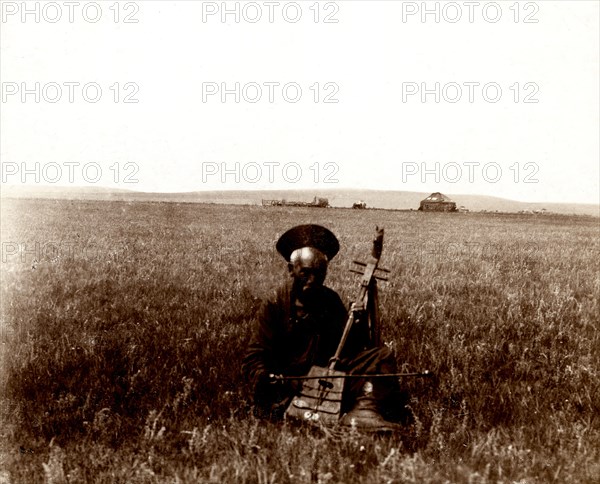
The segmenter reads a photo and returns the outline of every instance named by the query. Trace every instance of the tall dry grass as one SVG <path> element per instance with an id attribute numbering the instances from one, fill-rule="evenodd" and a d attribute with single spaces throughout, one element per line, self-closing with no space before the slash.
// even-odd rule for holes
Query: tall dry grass
<path id="1" fill-rule="evenodd" d="M 598 296 L 600 292 L 598 219 L 581 217 L 367 211 L 241 207 L 192 204 L 2 200 L 2 450 L 0 479 L 18 482 L 594 482 L 600 474 L 600 349 Z M 327 282 L 348 302 L 355 294 L 357 280 L 348 270 L 351 260 L 366 257 L 376 224 L 386 227 L 382 265 L 392 271 L 390 281 L 380 286 L 383 341 L 395 350 L 400 366 L 407 370 L 428 369 L 436 373 L 434 380 L 406 382 L 415 423 L 402 435 L 387 439 L 322 433 L 255 420 L 250 414 L 239 369 L 245 341 L 263 295 L 286 278 L 285 266 L 273 248 L 277 236 L 294 224 L 308 222 L 325 224 L 339 236 L 342 249 L 331 265 Z"/>

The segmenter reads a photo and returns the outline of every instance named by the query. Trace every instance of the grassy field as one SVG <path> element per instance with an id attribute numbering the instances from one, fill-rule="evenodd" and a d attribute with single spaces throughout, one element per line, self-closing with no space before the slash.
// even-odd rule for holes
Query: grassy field
<path id="1" fill-rule="evenodd" d="M 0 483 L 77 482 L 351 483 L 356 482 L 591 483 L 600 481 L 600 230 L 598 218 L 543 215 L 443 214 L 325 209 L 292 209 L 190 204 L 28 200 L 2 200 L 2 223 Z M 383 340 L 395 351 L 401 369 L 434 371 L 435 380 L 407 382 L 414 422 L 401 436 L 378 437 L 320 432 L 255 420 L 248 405 L 239 368 L 246 339 L 263 297 L 286 278 L 286 267 L 273 248 L 278 236 L 293 225 L 308 222 L 324 224 L 338 235 L 342 249 L 331 265 L 327 282 L 348 302 L 355 294 L 358 277 L 348 272 L 352 260 L 366 257 L 376 224 L 386 227 L 382 265 L 392 271 L 390 281 L 379 286 Z"/>

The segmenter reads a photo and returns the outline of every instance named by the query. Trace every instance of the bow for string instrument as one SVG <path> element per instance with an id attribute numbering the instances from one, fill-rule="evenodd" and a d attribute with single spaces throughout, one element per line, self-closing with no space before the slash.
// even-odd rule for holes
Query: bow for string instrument
<path id="1" fill-rule="evenodd" d="M 376 271 L 389 272 L 378 267 L 382 251 L 384 230 L 376 227 L 376 236 L 373 244 L 371 256 L 367 263 L 354 261 L 364 271 L 350 270 L 362 275 L 358 296 L 352 305 L 349 314 L 342 336 L 334 356 L 330 359 L 328 367 L 313 366 L 307 376 L 297 377 L 270 375 L 275 380 L 302 380 L 303 384 L 299 394 L 293 398 L 285 413 L 286 418 L 298 419 L 312 423 L 319 423 L 330 425 L 337 423 L 340 417 L 344 379 L 349 378 L 360 378 L 366 375 L 350 375 L 336 369 L 339 360 L 351 330 L 353 326 L 366 316 L 368 332 L 368 346 L 378 346 L 380 341 L 378 324 L 376 279 L 388 280 L 375 274 Z M 420 374 L 369 375 L 369 377 L 386 376 L 421 376 L 427 373 Z"/>

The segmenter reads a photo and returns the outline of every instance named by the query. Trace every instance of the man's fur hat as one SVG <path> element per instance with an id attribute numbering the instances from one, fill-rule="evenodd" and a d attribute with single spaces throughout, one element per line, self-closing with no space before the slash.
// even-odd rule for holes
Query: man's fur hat
<path id="1" fill-rule="evenodd" d="M 319 225 L 309 224 L 294 227 L 283 234 L 279 239 L 276 245 L 277 251 L 284 257 L 286 261 L 290 261 L 291 254 L 297 249 L 305 247 L 311 247 L 316 249 L 323 253 L 329 261 L 338 253 L 340 247 L 338 240 L 332 232 L 326 228 Z"/>

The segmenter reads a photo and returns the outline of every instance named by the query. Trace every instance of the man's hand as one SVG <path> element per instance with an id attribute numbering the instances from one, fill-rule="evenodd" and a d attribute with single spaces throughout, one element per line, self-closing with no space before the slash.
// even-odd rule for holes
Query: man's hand
<path id="1" fill-rule="evenodd" d="M 258 386 L 264 388 L 274 384 L 282 382 L 281 376 L 272 374 L 265 371 L 263 371 L 258 374 L 257 378 L 257 382 Z"/>

